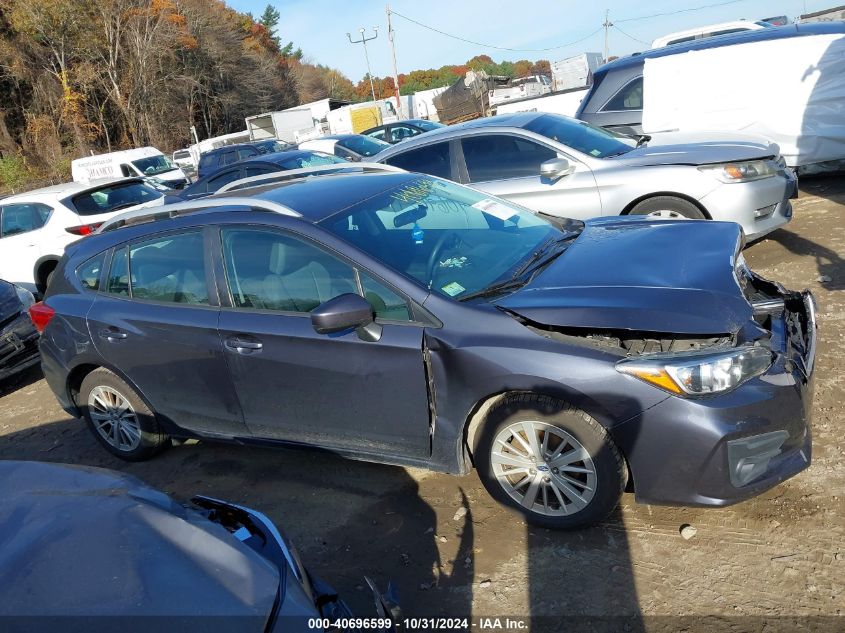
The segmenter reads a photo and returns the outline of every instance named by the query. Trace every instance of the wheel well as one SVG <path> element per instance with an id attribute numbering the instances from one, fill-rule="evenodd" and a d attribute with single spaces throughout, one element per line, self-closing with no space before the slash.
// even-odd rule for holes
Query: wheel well
<path id="1" fill-rule="evenodd" d="M 99 365 L 93 364 L 85 364 L 75 367 L 69 374 L 67 380 L 67 389 L 71 402 L 78 407 L 77 398 L 82 383 L 87 375 L 100 367 Z"/>
<path id="2" fill-rule="evenodd" d="M 58 259 L 49 258 L 41 261 L 37 263 L 34 276 L 37 289 L 43 294 L 46 289 L 47 279 L 50 273 L 55 270 L 59 262 Z"/>
<path id="3" fill-rule="evenodd" d="M 474 467 L 474 460 L 473 455 L 479 435 L 480 430 L 487 419 L 490 412 L 496 404 L 512 395 L 531 393 L 533 395 L 547 397 L 563 402 L 559 397 L 541 393 L 522 391 L 517 390 L 497 393 L 488 396 L 478 402 L 467 417 L 464 428 L 464 453 L 466 461 L 470 468 Z M 627 483 L 625 492 L 634 492 L 634 480 L 627 457 L 617 445 L 617 449 L 622 456 L 625 466 L 628 471 Z"/>
<path id="4" fill-rule="evenodd" d="M 704 215 L 706 219 L 712 219 L 712 217 L 704 206 L 697 200 L 687 195 L 675 192 L 666 191 L 664 192 L 652 192 L 633 200 L 625 207 L 620 215 L 629 215 L 630 211 L 639 203 L 649 199 L 663 196 L 674 197 L 687 201 L 695 205 Z"/>

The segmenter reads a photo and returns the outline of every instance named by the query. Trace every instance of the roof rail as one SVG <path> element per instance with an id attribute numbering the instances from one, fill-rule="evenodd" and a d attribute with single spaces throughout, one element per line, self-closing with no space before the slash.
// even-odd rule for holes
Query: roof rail
<path id="1" fill-rule="evenodd" d="M 246 197 L 238 197 L 214 198 L 210 197 L 192 201 L 161 206 L 141 208 L 123 213 L 105 221 L 96 232 L 101 233 L 125 226 L 166 219 L 214 208 L 244 206 L 265 211 L 273 212 L 292 217 L 303 217 L 299 213 L 281 204 L 265 199 Z"/>
<path id="2" fill-rule="evenodd" d="M 234 190 L 267 184 L 277 183 L 322 174 L 331 174 L 339 171 L 356 170 L 363 172 L 406 172 L 403 169 L 389 165 L 369 162 L 346 163 L 340 163 L 286 170 L 244 178 L 228 183 L 219 189 L 215 194 L 216 195 Z"/>

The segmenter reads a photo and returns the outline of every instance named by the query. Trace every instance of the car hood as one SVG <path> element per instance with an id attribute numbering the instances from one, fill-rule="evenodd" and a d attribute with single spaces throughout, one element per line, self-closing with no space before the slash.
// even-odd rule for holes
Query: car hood
<path id="1" fill-rule="evenodd" d="M 0 324 L 4 323 L 8 319 L 16 316 L 21 312 L 22 306 L 14 285 L 6 281 L 0 280 Z"/>
<path id="2" fill-rule="evenodd" d="M 692 335 L 721 335 L 737 332 L 752 316 L 752 308 L 745 298 L 733 274 L 733 261 L 743 233 L 737 224 L 711 221 L 654 220 L 645 218 L 614 218 L 590 220 L 575 242 L 520 290 L 495 303 L 533 322 L 550 327 L 653 332 Z"/>
<path id="3" fill-rule="evenodd" d="M 747 160 L 780 156 L 780 150 L 777 144 L 757 135 L 727 132 L 664 132 L 651 135 L 651 139 L 644 145 L 619 156 L 618 160 L 633 165 L 699 165 Z"/>
<path id="4" fill-rule="evenodd" d="M 279 570 L 219 525 L 182 506 L 132 476 L 96 468 L 34 462 L 0 461 L 0 580 L 0 616 L 227 616 L 238 617 L 238 630 L 264 631 L 279 588 Z"/>

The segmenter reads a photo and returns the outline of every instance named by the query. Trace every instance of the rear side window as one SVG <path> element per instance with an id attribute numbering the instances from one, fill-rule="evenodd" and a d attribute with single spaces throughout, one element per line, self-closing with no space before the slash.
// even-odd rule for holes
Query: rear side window
<path id="1" fill-rule="evenodd" d="M 0 237 L 9 237 L 18 234 L 26 233 L 43 227 L 52 209 L 46 205 L 38 203 L 21 203 L 4 205 L 0 211 Z"/>
<path id="2" fill-rule="evenodd" d="M 201 156 L 199 163 L 199 168 L 204 170 L 212 167 L 215 163 L 217 157 L 210 155 L 206 154 L 206 155 Z"/>
<path id="3" fill-rule="evenodd" d="M 447 179 L 451 178 L 451 170 L 449 142 L 441 142 L 405 152 L 384 161 L 388 164 L 413 172 L 419 172 Z"/>
<path id="4" fill-rule="evenodd" d="M 208 181 L 206 190 L 209 192 L 215 192 L 225 185 L 239 179 L 241 171 L 240 168 L 236 168 L 224 172 L 215 176 Z"/>
<path id="5" fill-rule="evenodd" d="M 510 135 L 498 134 L 465 137 L 461 142 L 470 182 L 478 182 L 525 177 L 539 177 L 539 170 L 542 163 L 557 157 L 556 152 L 533 141 Z"/>
<path id="6" fill-rule="evenodd" d="M 107 279 L 107 283 L 105 291 L 110 294 L 121 296 L 129 296 L 128 248 L 122 248 L 114 253 Z"/>
<path id="7" fill-rule="evenodd" d="M 250 147 L 238 149 L 237 154 L 238 160 L 240 160 L 254 156 L 259 154 L 258 150 L 254 148 Z"/>
<path id="8" fill-rule="evenodd" d="M 77 276 L 83 288 L 94 291 L 99 290 L 101 276 L 105 255 L 103 252 L 82 264 L 77 270 Z"/>
<path id="9" fill-rule="evenodd" d="M 237 156 L 237 150 L 231 150 L 225 152 L 220 155 L 219 160 L 219 165 L 227 165 L 235 163 L 238 159 Z"/>
<path id="10" fill-rule="evenodd" d="M 153 201 L 163 197 L 162 193 L 141 182 L 129 182 L 105 186 L 95 190 L 90 190 L 75 196 L 71 199 L 72 205 L 80 216 L 87 216 L 115 212 L 126 208 Z"/>
<path id="11" fill-rule="evenodd" d="M 205 271 L 202 233 L 192 232 L 178 235 L 171 235 L 133 244 L 129 247 L 128 278 L 128 294 L 134 299 L 197 305 L 207 305 L 209 301 Z M 125 265 L 116 252 L 109 276 L 109 290 L 115 294 L 124 294 L 123 289 L 126 285 Z"/>
<path id="12" fill-rule="evenodd" d="M 637 77 L 628 83 L 611 98 L 600 110 L 607 112 L 612 111 L 643 110 L 643 77 Z"/>

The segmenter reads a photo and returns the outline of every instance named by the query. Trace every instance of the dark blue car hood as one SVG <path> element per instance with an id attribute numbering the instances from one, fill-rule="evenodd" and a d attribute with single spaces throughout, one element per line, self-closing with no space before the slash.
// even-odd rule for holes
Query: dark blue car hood
<path id="1" fill-rule="evenodd" d="M 552 327 L 710 335 L 735 333 L 752 317 L 752 309 L 734 278 L 733 263 L 741 237 L 741 229 L 738 224 L 712 221 L 671 221 L 640 218 L 609 218 L 588 221 L 576 241 L 527 285 L 496 304 L 536 323 Z"/>

